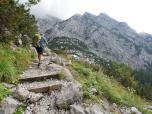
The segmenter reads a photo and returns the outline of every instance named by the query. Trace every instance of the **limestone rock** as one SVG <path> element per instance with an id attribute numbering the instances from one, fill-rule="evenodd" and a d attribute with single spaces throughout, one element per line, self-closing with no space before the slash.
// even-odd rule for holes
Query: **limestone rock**
<path id="1" fill-rule="evenodd" d="M 49 39 L 47 40 L 51 42 L 52 39 L 56 37 L 63 37 L 76 38 L 83 42 L 89 49 L 92 53 L 96 53 L 94 54 L 101 56 L 99 57 L 104 57 L 109 60 L 113 61 L 117 61 L 120 63 L 124 63 L 127 61 L 134 68 L 140 69 L 141 68 L 145 68 L 148 66 L 147 62 L 150 63 L 152 62 L 152 54 L 148 51 L 152 50 L 152 46 L 151 48 L 152 42 L 152 35 L 145 33 L 139 34 L 126 23 L 124 22 L 118 22 L 118 21 L 103 13 L 101 13 L 97 16 L 94 15 L 86 12 L 85 14 L 81 15 L 74 15 L 70 18 L 65 21 L 59 22 L 57 22 L 54 26 L 50 27 L 46 35 Z"/>
<path id="2" fill-rule="evenodd" d="M 71 60 L 66 60 L 62 62 L 63 66 L 70 64 L 71 64 Z"/>
<path id="3" fill-rule="evenodd" d="M 102 106 L 98 104 L 95 104 L 91 107 L 86 108 L 85 113 L 88 114 L 110 114 L 110 112 L 105 111 Z"/>
<path id="4" fill-rule="evenodd" d="M 73 82 L 74 81 L 73 76 L 69 70 L 59 65 L 55 64 L 50 64 L 47 66 L 47 70 L 49 70 L 53 72 L 62 71 L 65 75 L 65 80 L 69 82 Z"/>
<path id="5" fill-rule="evenodd" d="M 39 63 L 39 60 L 37 59 L 32 59 L 32 62 L 37 63 Z"/>
<path id="6" fill-rule="evenodd" d="M 26 100 L 29 96 L 29 91 L 25 89 L 20 87 L 20 85 L 19 85 L 15 88 L 17 89 L 13 92 L 13 96 L 18 99 L 21 100 Z"/>
<path id="7" fill-rule="evenodd" d="M 4 102 L 5 103 L 0 103 L 0 114 L 14 114 L 12 113 L 16 110 L 15 109 L 19 107 L 22 103 L 21 103 L 18 101 L 12 98 L 8 97 L 7 97 Z"/>
<path id="8" fill-rule="evenodd" d="M 52 55 L 51 52 L 47 52 L 47 55 L 50 56 Z"/>
<path id="9" fill-rule="evenodd" d="M 36 102 L 44 96 L 42 94 L 38 94 L 32 93 L 30 91 L 29 95 L 30 99 L 29 100 L 31 103 Z"/>
<path id="10" fill-rule="evenodd" d="M 70 113 L 71 111 L 71 114 L 85 114 L 84 110 L 81 106 L 77 106 L 73 105 L 71 107 Z"/>
<path id="11" fill-rule="evenodd" d="M 131 110 L 133 114 L 143 114 L 139 111 L 138 110 L 136 107 L 131 107 Z"/>
<path id="12" fill-rule="evenodd" d="M 37 56 L 38 54 L 35 47 L 30 47 L 30 51 L 36 54 Z"/>
<path id="13" fill-rule="evenodd" d="M 152 106 L 150 105 L 143 105 L 145 108 L 150 109 L 152 110 Z"/>
<path id="14" fill-rule="evenodd" d="M 90 88 L 89 92 L 93 94 L 96 94 L 97 92 L 98 91 L 94 88 Z"/>
<path id="15" fill-rule="evenodd" d="M 23 43 L 26 44 L 32 44 L 32 40 L 29 36 L 25 35 L 24 34 Z"/>
<path id="16" fill-rule="evenodd" d="M 9 89 L 13 88 L 14 87 L 16 86 L 14 85 L 6 82 L 2 82 L 4 86 L 5 86 Z"/>
<path id="17" fill-rule="evenodd" d="M 47 56 L 47 53 L 43 53 L 43 56 Z"/>
<path id="18" fill-rule="evenodd" d="M 60 108 L 62 108 L 63 105 L 71 105 L 75 103 L 76 102 L 81 101 L 82 96 L 83 94 L 82 90 L 82 86 L 74 83 L 69 83 L 65 86 L 62 86 L 61 88 L 61 92 L 57 95 L 56 106 Z"/>
<path id="19" fill-rule="evenodd" d="M 16 38 L 15 41 L 15 45 L 20 46 L 22 45 L 22 40 L 21 39 L 22 35 L 20 33 L 19 35 L 14 37 Z"/>

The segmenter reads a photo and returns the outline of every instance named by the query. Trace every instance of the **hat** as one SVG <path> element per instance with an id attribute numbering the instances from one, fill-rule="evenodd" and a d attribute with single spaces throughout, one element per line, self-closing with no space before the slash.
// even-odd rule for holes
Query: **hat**
<path id="1" fill-rule="evenodd" d="M 46 35 L 44 33 L 40 33 L 40 35 Z"/>

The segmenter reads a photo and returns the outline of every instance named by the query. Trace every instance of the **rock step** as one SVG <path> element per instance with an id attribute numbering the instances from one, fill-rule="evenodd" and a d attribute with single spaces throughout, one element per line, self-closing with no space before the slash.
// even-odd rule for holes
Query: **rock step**
<path id="1" fill-rule="evenodd" d="M 51 94 L 52 90 L 55 90 L 61 88 L 62 84 L 54 84 L 56 85 L 52 85 L 40 87 L 29 89 L 28 90 L 28 91 L 32 91 L 36 93 L 42 92 L 46 92 L 49 91 L 49 96 Z"/>
<path id="2" fill-rule="evenodd" d="M 43 74 L 34 76 L 30 76 L 22 78 L 19 78 L 19 81 L 23 81 L 21 82 L 26 81 L 35 81 L 43 79 L 56 78 L 58 78 L 59 74 L 60 73 L 52 73 L 48 74 Z"/>

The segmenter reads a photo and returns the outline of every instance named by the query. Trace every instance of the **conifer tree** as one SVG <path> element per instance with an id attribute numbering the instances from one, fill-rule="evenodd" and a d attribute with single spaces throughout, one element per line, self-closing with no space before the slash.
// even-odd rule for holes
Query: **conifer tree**
<path id="1" fill-rule="evenodd" d="M 5 42 L 14 41 L 15 37 L 16 36 L 20 34 L 25 35 L 23 34 L 28 34 L 29 36 L 33 36 L 35 32 L 39 31 L 37 29 L 36 23 L 35 16 L 30 14 L 30 8 L 29 6 L 37 4 L 40 0 L 28 0 L 30 1 L 24 4 L 19 4 L 19 0 L 15 1 L 16 0 L 0 0 L 0 40 L 1 42 Z"/>

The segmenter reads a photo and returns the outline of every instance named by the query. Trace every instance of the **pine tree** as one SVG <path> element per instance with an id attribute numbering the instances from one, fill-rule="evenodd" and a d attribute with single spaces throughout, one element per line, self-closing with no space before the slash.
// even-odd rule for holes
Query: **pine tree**
<path id="1" fill-rule="evenodd" d="M 36 4 L 40 1 L 38 0 L 29 0 L 29 2 L 25 4 L 18 4 L 19 0 L 18 1 L 12 0 L 0 0 L 0 40 L 1 42 L 5 42 L 14 41 L 15 37 L 16 36 L 20 34 L 25 35 L 23 34 L 28 34 L 29 36 L 33 36 L 35 32 L 39 31 L 37 29 L 36 23 L 35 16 L 30 14 L 30 10 L 29 6 L 28 9 L 27 6 L 35 5 Z"/>

